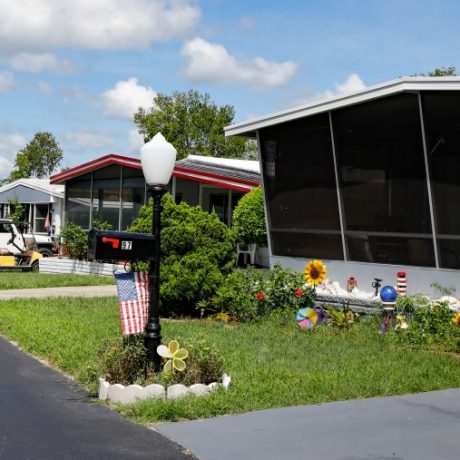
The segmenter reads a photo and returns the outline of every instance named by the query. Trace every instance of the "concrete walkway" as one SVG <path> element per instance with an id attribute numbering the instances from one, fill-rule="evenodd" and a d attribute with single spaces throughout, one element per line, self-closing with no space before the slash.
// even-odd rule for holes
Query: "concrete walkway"
<path id="1" fill-rule="evenodd" d="M 202 460 L 232 460 L 236 459 L 267 460 L 386 460 L 460 460 L 460 388 L 407 396 L 378 398 L 260 411 L 234 416 L 221 417 L 213 419 L 156 425 L 157 430 L 190 450 Z"/>
<path id="2" fill-rule="evenodd" d="M 100 297 L 117 296 L 116 285 L 100 285 L 102 286 L 62 287 L 25 289 L 5 290 L 0 290 L 0 300 L 8 300 L 16 298 L 31 298 L 54 297 Z"/>

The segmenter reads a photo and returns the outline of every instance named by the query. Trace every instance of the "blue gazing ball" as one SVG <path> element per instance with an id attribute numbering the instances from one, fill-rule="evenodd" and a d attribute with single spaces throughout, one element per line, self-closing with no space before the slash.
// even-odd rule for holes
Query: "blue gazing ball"
<path id="1" fill-rule="evenodd" d="M 394 287 L 390 286 L 385 286 L 381 288 L 380 293 L 380 297 L 383 302 L 395 302 L 397 295 L 397 293 Z"/>

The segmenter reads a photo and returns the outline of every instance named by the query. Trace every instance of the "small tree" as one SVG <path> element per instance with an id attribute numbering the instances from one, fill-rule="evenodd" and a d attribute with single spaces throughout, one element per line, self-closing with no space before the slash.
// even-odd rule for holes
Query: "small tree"
<path id="1" fill-rule="evenodd" d="M 231 271 L 234 263 L 235 254 L 230 230 L 219 219 L 216 213 L 207 213 L 197 206 L 193 207 L 183 202 L 176 206 L 170 194 L 166 194 L 162 201 L 163 205 L 161 237 L 161 268 L 160 272 L 161 282 L 160 292 L 161 296 L 161 309 L 163 314 L 190 314 L 194 312 L 197 302 L 203 299 L 208 299 L 212 296 L 223 281 L 225 275 Z M 152 200 L 149 204 L 142 207 L 139 216 L 128 231 L 151 233 L 152 227 Z"/>
<path id="2" fill-rule="evenodd" d="M 201 94 L 193 89 L 186 92 L 174 91 L 171 96 L 159 94 L 153 99 L 153 107 L 147 110 L 142 108 L 134 115 L 134 120 L 145 140 L 150 140 L 156 133 L 161 132 L 167 140 L 173 144 L 177 150 L 177 160 L 183 159 L 190 154 L 217 157 L 246 158 L 255 156 L 255 144 L 247 141 L 244 137 L 225 137 L 223 128 L 232 123 L 234 116 L 234 106 L 226 105 L 218 107 L 210 98 L 209 94 Z"/>
<path id="3" fill-rule="evenodd" d="M 78 225 L 73 223 L 67 222 L 65 226 L 63 227 L 59 236 L 60 240 L 64 242 L 68 254 L 70 258 L 75 259 L 81 260 L 85 260 L 87 256 L 88 246 L 88 236 L 86 232 Z"/>
<path id="4" fill-rule="evenodd" d="M 27 178 L 31 177 L 44 178 L 49 177 L 58 166 L 62 160 L 63 152 L 59 144 L 51 133 L 47 132 L 37 132 L 31 142 L 18 152 L 15 161 L 15 168 L 11 173 L 8 179 L 9 182 L 22 178 Z"/>
<path id="5" fill-rule="evenodd" d="M 267 246 L 267 235 L 265 217 L 263 191 L 261 187 L 254 189 L 240 199 L 233 213 L 233 229 L 236 241 L 247 244 L 251 244 L 255 243 L 259 246 Z"/>

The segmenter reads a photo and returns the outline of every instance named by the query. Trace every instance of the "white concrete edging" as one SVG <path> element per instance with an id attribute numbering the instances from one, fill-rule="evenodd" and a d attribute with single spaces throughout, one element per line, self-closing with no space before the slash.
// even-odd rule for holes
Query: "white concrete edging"
<path id="1" fill-rule="evenodd" d="M 222 383 L 213 382 L 208 385 L 202 384 L 195 384 L 188 387 L 182 384 L 174 384 L 166 388 L 158 384 L 152 384 L 145 387 L 135 384 L 125 386 L 121 384 L 111 384 L 103 378 L 99 378 L 99 385 L 98 398 L 101 400 L 110 400 L 111 402 L 123 404 L 131 404 L 142 400 L 151 399 L 180 399 L 189 395 L 202 396 L 206 395 L 219 388 L 228 389 L 232 378 L 225 373 L 222 378 Z"/>

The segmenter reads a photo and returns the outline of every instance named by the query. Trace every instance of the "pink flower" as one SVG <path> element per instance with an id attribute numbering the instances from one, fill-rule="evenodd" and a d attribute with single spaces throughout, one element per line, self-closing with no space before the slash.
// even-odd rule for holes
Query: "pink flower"
<path id="1" fill-rule="evenodd" d="M 300 297 L 304 295 L 304 291 L 301 289 L 299 288 L 295 290 L 295 295 L 298 297 Z"/>
<path id="2" fill-rule="evenodd" d="M 263 293 L 258 293 L 256 296 L 258 300 L 264 300 L 265 296 Z"/>

